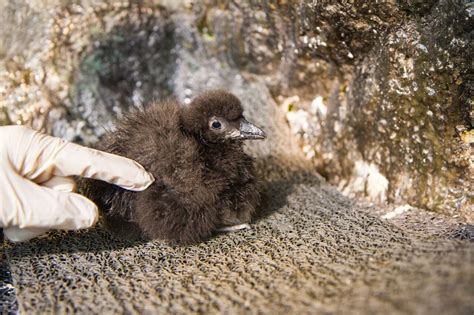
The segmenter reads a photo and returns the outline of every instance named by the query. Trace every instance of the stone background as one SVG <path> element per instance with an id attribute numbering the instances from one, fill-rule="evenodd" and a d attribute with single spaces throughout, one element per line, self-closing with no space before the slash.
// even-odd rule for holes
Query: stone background
<path id="1" fill-rule="evenodd" d="M 203 89 L 222 87 L 235 91 L 251 105 L 253 99 L 242 90 L 247 85 L 254 86 L 284 113 L 293 133 L 299 140 L 301 148 L 323 176 L 347 195 L 364 199 L 377 204 L 405 204 L 474 222 L 473 198 L 473 112 L 472 108 L 473 4 L 465 1 L 356 1 L 340 3 L 315 1 L 121 1 L 103 3 L 99 1 L 30 0 L 21 2 L 5 1 L 0 2 L 0 124 L 21 123 L 90 146 L 107 130 L 113 128 L 113 121 L 125 111 L 142 106 L 154 99 L 176 97 L 185 103 Z M 193 77 L 210 78 L 209 69 L 214 69 L 219 79 L 197 84 Z"/>

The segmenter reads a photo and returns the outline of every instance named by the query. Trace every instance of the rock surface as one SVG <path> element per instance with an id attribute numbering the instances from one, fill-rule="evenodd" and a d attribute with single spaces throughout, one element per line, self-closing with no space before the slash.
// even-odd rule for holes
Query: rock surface
<path id="1" fill-rule="evenodd" d="M 306 155 L 316 164 L 320 173 L 349 196 L 364 197 L 375 203 L 395 202 L 428 209 L 474 221 L 472 181 L 473 112 L 472 108 L 473 6 L 463 1 L 409 1 L 340 3 L 327 5 L 320 2 L 268 2 L 162 1 L 115 2 L 107 5 L 99 1 L 79 1 L 76 5 L 59 1 L 30 1 L 19 3 L 3 2 L 0 6 L 0 120 L 2 124 L 25 123 L 59 136 L 85 144 L 92 144 L 107 130 L 113 127 L 113 121 L 125 111 L 142 106 L 151 100 L 174 96 L 186 102 L 200 90 L 220 86 L 236 90 L 224 73 L 198 87 L 188 78 L 186 71 L 205 77 L 207 69 L 229 68 L 231 73 L 250 85 L 255 77 L 264 82 L 261 90 L 278 103 Z"/>

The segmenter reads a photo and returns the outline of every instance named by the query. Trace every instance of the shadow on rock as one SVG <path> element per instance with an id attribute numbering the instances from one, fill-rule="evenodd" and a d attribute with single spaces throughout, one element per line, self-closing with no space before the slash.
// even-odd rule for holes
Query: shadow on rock
<path id="1" fill-rule="evenodd" d="M 132 6 L 130 12 L 108 32 L 98 31 L 92 35 L 91 44 L 79 61 L 78 70 L 74 75 L 71 85 L 70 101 L 66 103 L 71 122 L 78 121 L 83 121 L 93 134 L 99 137 L 108 129 L 117 117 L 135 107 L 141 107 L 157 99 L 165 99 L 173 95 L 172 77 L 175 71 L 175 26 L 166 10 L 157 6 L 150 10 L 140 10 L 139 6 Z M 88 139 L 84 131 L 73 140 L 80 143 L 92 144 L 94 138 Z"/>

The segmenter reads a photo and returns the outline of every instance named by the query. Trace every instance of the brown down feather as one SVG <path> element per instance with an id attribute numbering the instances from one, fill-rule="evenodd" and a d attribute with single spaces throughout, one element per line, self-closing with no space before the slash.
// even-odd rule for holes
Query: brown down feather
<path id="1" fill-rule="evenodd" d="M 232 94 L 222 91 L 211 91 L 198 96 L 187 108 L 174 101 L 157 102 L 141 110 L 129 113 L 117 122 L 115 130 L 107 134 L 99 143 L 97 148 L 112 153 L 128 157 L 138 162 L 155 177 L 156 181 L 144 192 L 134 192 L 125 190 L 117 186 L 96 180 L 85 180 L 82 185 L 84 194 L 96 203 L 101 211 L 108 229 L 118 237 L 156 239 L 164 239 L 181 244 L 189 244 L 199 242 L 209 238 L 220 227 L 250 222 L 260 199 L 252 158 L 244 152 L 242 141 L 220 139 L 208 131 L 208 121 L 211 116 L 225 117 L 231 119 L 242 117 L 242 107 L 239 100 Z"/>

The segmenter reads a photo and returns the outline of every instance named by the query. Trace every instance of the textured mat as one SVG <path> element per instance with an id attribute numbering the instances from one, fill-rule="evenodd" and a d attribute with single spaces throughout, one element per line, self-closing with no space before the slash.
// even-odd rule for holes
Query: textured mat
<path id="1" fill-rule="evenodd" d="M 405 313 L 472 314 L 474 307 L 473 243 L 469 242 L 411 235 L 388 223 L 375 218 L 346 199 L 333 189 L 317 182 L 302 179 L 291 185 L 277 180 L 269 185 L 266 192 L 265 209 L 275 211 L 259 219 L 252 230 L 219 236 L 198 246 L 172 248 L 161 242 L 134 244 L 112 240 L 103 230 L 97 229 L 88 232 L 55 234 L 48 238 L 12 247 L 9 254 L 21 308 L 24 314 L 37 313 L 135 313 L 144 314 L 167 313 L 286 313 L 299 314 L 321 312 L 384 313 Z"/>

